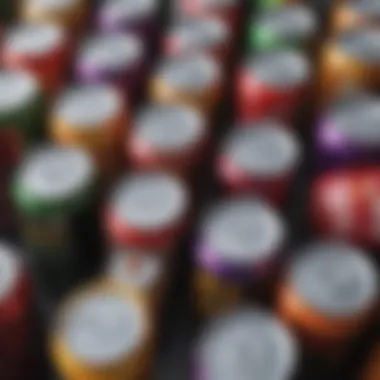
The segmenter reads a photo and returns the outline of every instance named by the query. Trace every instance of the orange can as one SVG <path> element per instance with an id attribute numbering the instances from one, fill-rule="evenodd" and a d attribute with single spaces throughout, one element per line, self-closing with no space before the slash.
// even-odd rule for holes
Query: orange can
<path id="1" fill-rule="evenodd" d="M 321 353 L 338 355 L 367 326 L 376 308 L 379 294 L 378 285 L 378 275 L 373 261 L 359 248 L 345 243 L 334 241 L 317 241 L 306 246 L 296 254 L 287 271 L 285 280 L 280 289 L 278 303 L 279 311 L 282 317 L 297 330 L 306 347 Z"/>
<path id="2" fill-rule="evenodd" d="M 372 352 L 366 364 L 362 375 L 359 380 L 378 380 L 380 377 L 380 344 L 378 343 Z"/>

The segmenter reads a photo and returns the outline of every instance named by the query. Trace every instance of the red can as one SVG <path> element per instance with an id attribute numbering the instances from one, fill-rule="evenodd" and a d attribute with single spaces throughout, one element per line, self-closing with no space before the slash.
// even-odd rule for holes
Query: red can
<path id="1" fill-rule="evenodd" d="M 380 245 L 380 169 L 376 168 L 362 169 L 358 168 L 331 172 L 323 175 L 315 180 L 311 190 L 310 209 L 311 217 L 314 229 L 324 236 L 329 236 L 342 238 L 356 242 L 371 247 Z"/>
<path id="2" fill-rule="evenodd" d="M 4 65 L 9 68 L 23 69 L 29 71 L 39 79 L 43 88 L 49 94 L 57 90 L 65 78 L 69 55 L 69 45 L 68 38 L 65 31 L 59 26 L 52 24 L 45 24 L 29 23 L 25 22 L 16 25 L 12 27 L 5 33 L 2 54 L 2 60 Z"/>
<path id="3" fill-rule="evenodd" d="M 278 122 L 269 120 L 235 127 L 227 136 L 217 157 L 216 170 L 219 181 L 223 187 L 233 193 L 257 194 L 269 201 L 278 204 L 282 204 L 286 198 L 291 183 L 301 161 L 301 146 L 296 135 L 283 124 Z"/>
<path id="4" fill-rule="evenodd" d="M 116 187 L 106 205 L 105 227 L 109 242 L 113 246 L 117 248 L 128 248 L 154 250 L 165 252 L 170 252 L 179 242 L 187 224 L 190 207 L 190 196 L 186 185 L 178 178 L 164 172 L 152 172 L 148 173 L 133 173 L 125 177 Z"/>
<path id="5" fill-rule="evenodd" d="M 268 117 L 274 117 L 287 122 L 292 122 L 296 113 L 302 104 L 311 82 L 312 76 L 311 64 L 303 53 L 293 50 L 278 51 L 265 53 L 250 57 L 241 67 L 236 79 L 236 109 L 238 116 L 240 122 L 249 122 Z"/>

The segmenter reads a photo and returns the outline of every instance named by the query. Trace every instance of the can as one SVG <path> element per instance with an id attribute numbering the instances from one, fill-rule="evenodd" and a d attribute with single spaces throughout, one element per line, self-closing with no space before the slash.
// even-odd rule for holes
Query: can
<path id="1" fill-rule="evenodd" d="M 342 2 L 338 2 L 333 8 L 331 16 L 332 20 L 331 24 L 332 33 L 336 33 L 345 30 L 359 26 L 370 25 L 379 26 L 380 12 L 380 8 L 379 3 L 375 0 L 350 0 Z"/>
<path id="2" fill-rule="evenodd" d="M 257 16 L 251 18 L 248 29 L 248 45 L 250 52 L 264 52 L 288 48 L 298 48 L 307 51 L 311 51 L 315 44 L 319 27 L 319 23 L 317 15 L 310 6 L 299 4 L 284 4 L 272 9 L 260 12 Z"/>
<path id="3" fill-rule="evenodd" d="M 84 246 L 81 236 L 85 227 L 85 214 L 94 203 L 96 194 L 96 173 L 95 166 L 89 155 L 81 149 L 46 145 L 30 150 L 16 172 L 12 185 L 12 198 L 20 220 L 22 240 L 28 252 L 38 280 L 54 297 L 65 291 L 75 283 L 83 274 L 85 265 L 91 265 L 85 259 L 85 254 L 82 250 Z"/>
<path id="4" fill-rule="evenodd" d="M 247 61 L 243 63 L 238 73 L 236 80 L 236 100 L 237 116 L 240 122 L 250 122 L 269 117 L 274 118 L 287 122 L 293 122 L 296 115 L 302 105 L 310 87 L 312 78 L 312 69 L 309 61 L 303 53 L 296 50 L 286 49 L 272 52 L 268 52 L 250 56 Z"/>
<path id="5" fill-rule="evenodd" d="M 379 343 L 376 343 L 376 345 L 372 350 L 365 364 L 364 369 L 364 370 L 361 375 L 360 379 L 363 380 L 375 380 L 379 378 L 380 374 L 380 348 Z"/>
<path id="6" fill-rule="evenodd" d="M 144 301 L 132 291 L 112 285 L 106 285 L 102 283 L 88 285 L 84 289 L 80 289 L 73 293 L 61 306 L 55 318 L 54 326 L 50 334 L 50 355 L 60 377 L 64 379 L 78 380 L 82 379 L 95 380 L 119 380 L 123 378 L 134 380 L 139 379 L 149 363 L 153 345 L 151 339 L 152 329 L 150 317 Z"/>
<path id="7" fill-rule="evenodd" d="M 176 21 L 170 26 L 163 39 L 163 53 L 168 56 L 180 56 L 186 54 L 192 55 L 201 52 L 207 53 L 215 59 L 220 61 L 222 65 L 226 65 L 230 60 L 233 49 L 233 32 L 228 24 L 223 20 L 211 17 L 195 17 Z"/>
<path id="8" fill-rule="evenodd" d="M 257 288 L 268 289 L 276 273 L 282 254 L 287 232 L 283 221 L 274 209 L 264 202 L 253 197 L 242 196 L 219 200 L 207 211 L 202 220 L 195 246 L 194 259 L 197 267 L 194 275 L 195 295 L 195 302 L 199 313 L 204 316 L 211 316 L 225 310 L 233 308 L 244 299 L 245 293 L 253 285 Z"/>
<path id="9" fill-rule="evenodd" d="M 62 146 L 75 146 L 80 147 L 91 153 L 105 179 L 110 179 L 117 173 L 122 165 L 123 145 L 129 122 L 128 105 L 121 94 L 111 84 L 82 84 L 70 86 L 60 93 L 52 109 L 52 114 L 49 124 L 50 134 L 53 141 Z"/>
<path id="10" fill-rule="evenodd" d="M 133 33 L 141 38 L 147 46 L 151 45 L 156 40 L 156 36 L 159 31 L 159 6 L 160 2 L 156 0 L 142 0 L 138 1 L 132 0 L 106 0 L 100 4 L 96 13 L 96 22 L 99 30 L 106 33 L 122 32 Z"/>
<path id="11" fill-rule="evenodd" d="M 374 27 L 368 26 L 346 30 L 332 37 L 325 44 L 322 50 L 321 54 L 319 78 L 319 97 L 322 106 L 340 97 L 344 92 L 360 90 L 376 90 L 380 88 L 380 77 L 379 73 L 380 61 L 380 30 Z"/>
<path id="12" fill-rule="evenodd" d="M 150 82 L 149 94 L 150 100 L 163 104 L 182 104 L 192 106 L 208 115 L 213 112 L 221 99 L 223 82 L 222 73 L 220 64 L 212 58 L 204 54 L 198 54 L 190 57 L 186 55 L 181 57 L 169 58 L 164 59 L 153 73 Z"/>
<path id="13" fill-rule="evenodd" d="M 380 100 L 377 96 L 366 94 L 357 94 L 346 99 L 339 101 L 332 105 L 325 111 L 316 130 L 316 163 L 320 168 L 350 167 L 378 162 L 380 157 Z"/>
<path id="14" fill-rule="evenodd" d="M 302 157 L 301 144 L 297 136 L 282 123 L 271 120 L 265 120 L 260 122 L 235 126 L 227 135 L 217 156 L 216 165 L 216 173 L 222 188 L 233 194 L 245 194 L 258 195 L 270 202 L 282 206 L 288 195 L 290 186 L 299 167 Z"/>
<path id="15" fill-rule="evenodd" d="M 68 37 L 66 33 L 61 27 L 51 24 L 19 23 L 9 29 L 5 34 L 3 41 L 2 60 L 5 67 L 25 70 L 36 76 L 39 80 L 47 95 L 53 94 L 58 90 L 66 76 L 66 71 L 68 67 L 69 53 Z"/>
<path id="16" fill-rule="evenodd" d="M 344 350 L 352 341 L 366 326 L 372 316 L 379 295 L 378 286 L 378 277 L 374 263 L 362 249 L 343 242 L 331 240 L 322 240 L 313 242 L 300 249 L 290 263 L 280 290 L 278 308 L 280 314 L 285 321 L 296 328 L 301 338 L 309 348 L 327 354 L 332 353 L 337 354 L 339 350 Z"/>
<path id="17" fill-rule="evenodd" d="M 155 250 L 159 252 L 171 252 L 173 247 L 177 246 L 187 225 L 190 208 L 190 196 L 187 187 L 183 181 L 167 172 L 156 172 L 134 173 L 124 176 L 117 185 L 106 203 L 105 228 L 110 245 L 122 248 L 131 248 L 145 250 Z"/>
<path id="18" fill-rule="evenodd" d="M 144 48 L 142 41 L 137 37 L 131 34 L 114 33 L 112 34 L 96 34 L 85 39 L 79 49 L 74 66 L 75 66 L 75 75 L 78 82 L 85 83 L 108 83 L 113 85 L 126 94 L 128 99 L 135 100 L 137 96 L 138 91 L 144 83 L 146 69 L 145 65 Z"/>
<path id="19" fill-rule="evenodd" d="M 191 176 L 193 171 L 201 161 L 204 156 L 204 152 L 207 144 L 208 132 L 205 117 L 197 110 L 188 106 L 178 105 L 171 105 L 149 104 L 140 109 L 137 113 L 132 124 L 131 135 L 126 147 L 126 152 L 134 169 L 141 170 L 166 170 L 185 177 Z"/>
<path id="20" fill-rule="evenodd" d="M 240 380 L 254 377 L 258 379 L 279 380 L 289 380 L 294 379 L 300 364 L 300 354 L 298 344 L 292 332 L 273 314 L 265 309 L 258 307 L 241 306 L 236 310 L 217 317 L 210 321 L 197 339 L 194 352 L 194 372 L 192 378 L 196 380 L 215 380 L 226 378 Z"/>

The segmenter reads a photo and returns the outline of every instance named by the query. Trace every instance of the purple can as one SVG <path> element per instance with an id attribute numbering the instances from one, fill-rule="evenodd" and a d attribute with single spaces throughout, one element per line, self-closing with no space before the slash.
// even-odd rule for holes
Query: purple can
<path id="1" fill-rule="evenodd" d="M 194 367 L 193 380 L 290 380 L 294 378 L 298 371 L 300 359 L 299 346 L 294 336 L 283 323 L 272 313 L 264 309 L 256 307 L 241 307 L 236 310 L 219 316 L 209 322 L 204 329 L 196 343 L 194 351 Z"/>
<path id="2" fill-rule="evenodd" d="M 374 163 L 378 163 L 380 159 L 380 98 L 372 95 L 364 94 L 355 94 L 339 101 L 333 104 L 326 112 L 317 128 L 316 135 L 316 158 L 318 166 L 324 168 L 349 167 Z"/>
<path id="3" fill-rule="evenodd" d="M 145 79 L 146 69 L 146 63 L 144 46 L 140 38 L 131 34 L 126 34 L 117 33 L 113 34 L 99 34 L 93 35 L 84 40 L 80 48 L 76 58 L 75 69 L 75 75 L 77 80 L 82 83 L 102 83 L 113 84 L 130 97 L 133 101 L 138 95 L 139 90 Z"/>

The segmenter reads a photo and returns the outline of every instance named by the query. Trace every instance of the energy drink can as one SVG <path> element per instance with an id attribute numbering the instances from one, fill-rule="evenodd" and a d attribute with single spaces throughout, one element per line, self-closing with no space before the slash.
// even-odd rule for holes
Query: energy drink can
<path id="1" fill-rule="evenodd" d="M 191 175 L 204 156 L 204 151 L 207 144 L 208 132 L 205 117 L 197 110 L 188 106 L 176 105 L 164 105 L 150 104 L 139 110 L 132 124 L 131 136 L 127 144 L 126 150 L 133 167 L 138 170 L 166 170 L 186 177 Z"/>
<path id="2" fill-rule="evenodd" d="M 286 228 L 282 220 L 275 210 L 259 199 L 246 197 L 237 197 L 217 202 L 204 216 L 196 243 L 194 260 L 197 266 L 194 279 L 195 285 L 195 301 L 199 313 L 204 316 L 214 315 L 224 310 L 232 308 L 244 299 L 245 293 L 252 286 L 266 290 L 273 280 L 282 256 L 282 252 L 286 237 Z"/>
<path id="3" fill-rule="evenodd" d="M 310 88 L 312 77 L 312 69 L 309 61 L 303 53 L 295 50 L 281 50 L 252 56 L 243 64 L 238 73 L 236 84 L 236 101 L 237 115 L 240 121 L 244 123 L 255 121 L 265 118 L 276 118 L 282 121 L 289 122 L 293 122 L 296 114 L 301 106 Z"/>
<path id="4" fill-rule="evenodd" d="M 63 81 L 66 77 L 69 55 L 69 46 L 67 34 L 61 27 L 51 24 L 21 23 L 12 27 L 5 33 L 2 52 L 2 61 L 6 67 L 29 71 L 33 75 L 37 77 L 47 94 L 54 94 L 60 87 Z"/>
<path id="5" fill-rule="evenodd" d="M 217 177 L 223 188 L 229 192 L 236 194 L 244 194 L 258 195 L 270 202 L 279 205 L 283 204 L 288 194 L 291 183 L 299 167 L 302 156 L 301 144 L 297 136 L 284 125 L 278 122 L 268 120 L 234 128 L 228 133 L 217 157 L 216 166 Z"/>
<path id="6" fill-rule="evenodd" d="M 101 282 L 76 291 L 60 308 L 50 338 L 52 360 L 61 379 L 79 380 L 83 379 L 94 380 L 119 380 L 125 378 L 133 380 L 140 379 L 151 359 L 153 344 L 151 336 L 152 332 L 151 322 L 147 307 L 141 297 L 129 290 L 112 285 L 105 285 Z"/>
<path id="7" fill-rule="evenodd" d="M 285 48 L 298 48 L 307 51 L 312 50 L 314 44 L 318 33 L 318 20 L 317 15 L 309 6 L 298 4 L 287 4 L 262 12 L 251 19 L 248 31 L 248 43 L 250 52 L 262 52 L 282 49 Z"/>
<path id="8" fill-rule="evenodd" d="M 241 307 L 236 310 L 217 317 L 208 323 L 196 343 L 194 355 L 194 373 L 192 379 L 197 380 L 215 380 L 226 378 L 241 380 L 253 377 L 258 379 L 275 380 L 292 380 L 298 371 L 300 355 L 297 341 L 290 330 L 275 316 L 269 311 L 256 307 Z"/>
<path id="9" fill-rule="evenodd" d="M 187 226 L 190 203 L 190 195 L 184 182 L 178 178 L 165 172 L 146 172 L 127 175 L 118 183 L 106 205 L 105 227 L 110 245 L 120 248 L 128 248 L 154 250 L 165 252 L 170 252 L 179 242 Z"/>
<path id="10" fill-rule="evenodd" d="M 168 58 L 162 61 L 151 77 L 149 93 L 151 101 L 163 104 L 182 104 L 192 106 L 208 115 L 213 112 L 218 104 L 222 94 L 222 71 L 220 65 L 212 58 L 203 54 L 198 54 L 190 57 L 186 55 L 174 58 Z"/>
<path id="11" fill-rule="evenodd" d="M 85 259 L 84 245 L 81 239 L 85 226 L 85 214 L 94 203 L 96 187 L 96 171 L 90 156 L 83 151 L 75 148 L 67 148 L 49 145 L 36 148 L 26 155 L 16 173 L 12 186 L 12 198 L 20 219 L 22 240 L 29 254 L 37 277 L 42 285 L 46 287 L 53 296 L 58 295 L 71 286 L 83 275 L 86 265 L 91 266 Z"/>
<path id="12" fill-rule="evenodd" d="M 284 320 L 295 327 L 307 347 L 326 354 L 343 350 L 366 326 L 374 310 L 378 297 L 378 277 L 374 263 L 360 248 L 341 242 L 324 240 L 311 243 L 302 249 L 291 262 L 279 294 L 279 311 Z"/>

